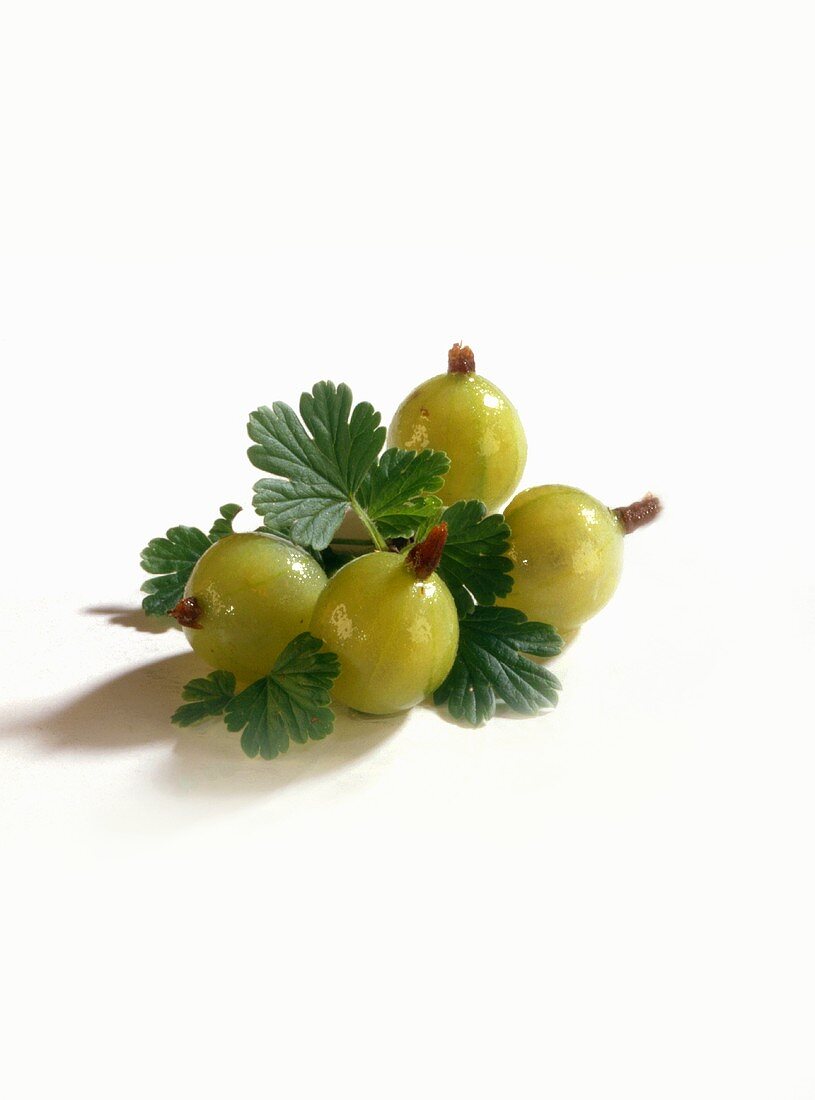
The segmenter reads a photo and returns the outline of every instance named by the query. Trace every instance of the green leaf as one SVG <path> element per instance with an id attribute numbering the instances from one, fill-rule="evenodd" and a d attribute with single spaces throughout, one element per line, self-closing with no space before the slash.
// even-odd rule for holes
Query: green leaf
<path id="1" fill-rule="evenodd" d="M 234 533 L 232 522 L 237 514 L 242 511 L 241 505 L 233 504 L 226 504 L 220 508 L 220 518 L 216 519 L 211 528 L 209 533 L 209 537 L 212 543 Z"/>
<path id="2" fill-rule="evenodd" d="M 494 715 L 497 700 L 501 700 L 518 713 L 533 714 L 543 707 L 555 707 L 561 685 L 552 673 L 526 656 L 549 657 L 557 655 L 562 649 L 562 640 L 553 628 L 544 624 L 528 621 L 523 613 L 513 608 L 480 606 L 461 620 L 458 654 L 450 674 L 434 695 L 434 703 L 446 706 L 454 718 L 474 726 L 481 725 Z"/>
<path id="3" fill-rule="evenodd" d="M 328 546 L 350 503 L 384 444 L 386 429 L 380 426 L 380 416 L 367 401 L 352 407 L 352 393 L 347 385 L 319 382 L 300 399 L 300 419 L 291 407 L 281 402 L 257 410 L 249 416 L 248 432 L 255 445 L 249 448 L 249 458 L 255 466 L 276 476 L 272 479 L 263 479 L 256 484 L 253 503 L 269 530 L 290 536 L 295 542 L 321 550 Z"/>
<path id="4" fill-rule="evenodd" d="M 432 497 L 426 499 L 437 502 L 438 506 L 434 509 L 428 508 L 428 513 L 417 527 L 416 531 L 413 537 L 413 543 L 421 543 L 427 538 L 431 530 L 441 522 L 444 510 L 444 504 L 439 498 Z"/>
<path id="5" fill-rule="evenodd" d="M 436 515 L 442 506 L 438 497 L 432 495 L 443 486 L 444 478 L 450 467 L 450 459 L 444 452 L 428 450 L 417 452 L 392 448 L 385 451 L 369 472 L 356 497 L 357 502 L 385 539 L 413 535 L 429 519 Z"/>
<path id="6" fill-rule="evenodd" d="M 179 526 L 167 530 L 166 537 L 152 539 L 141 553 L 141 566 L 147 572 L 160 575 L 143 582 L 142 589 L 147 594 L 142 603 L 145 613 L 153 615 L 163 615 L 170 611 L 182 597 L 186 583 L 197 561 L 211 544 L 209 537 L 198 528 Z"/>
<path id="7" fill-rule="evenodd" d="M 287 750 L 291 740 L 302 743 L 323 738 L 333 730 L 334 715 L 329 705 L 331 687 L 340 670 L 339 660 L 334 653 L 321 652 L 322 642 L 306 631 L 297 636 L 283 651 L 268 675 L 252 684 L 227 703 L 224 721 L 231 732 L 242 732 L 241 745 L 247 756 L 270 759 Z"/>
<path id="8" fill-rule="evenodd" d="M 262 479 L 254 485 L 253 505 L 258 513 L 263 517 L 266 530 L 286 538 L 302 546 L 323 549 L 330 543 L 345 514 L 349 501 L 344 497 L 332 501 L 323 489 L 317 489 L 305 483 L 286 482 L 280 479 Z"/>
<path id="9" fill-rule="evenodd" d="M 242 509 L 236 504 L 226 504 L 220 510 L 220 518 L 215 521 L 209 535 L 196 527 L 178 526 L 168 530 L 165 537 L 152 539 L 141 552 L 141 566 L 146 572 L 158 575 L 142 583 L 141 590 L 147 594 L 142 602 L 143 611 L 151 615 L 165 615 L 176 605 L 183 596 L 186 584 L 198 560 L 207 549 L 219 539 L 232 532 L 232 519 Z"/>
<path id="10" fill-rule="evenodd" d="M 234 696 L 235 688 L 235 678 L 231 673 L 220 670 L 212 673 L 205 678 L 196 678 L 187 683 L 182 691 L 182 697 L 190 702 L 178 707 L 170 721 L 185 728 L 206 718 L 221 715 Z"/>
<path id="11" fill-rule="evenodd" d="M 500 596 L 506 596 L 512 589 L 512 563 L 507 554 L 510 543 L 510 530 L 500 514 L 486 516 L 486 505 L 476 500 L 458 502 L 445 510 L 441 518 L 448 525 L 448 534 L 438 571 L 452 593 L 460 616 L 468 614 L 476 604 L 490 606 Z"/>

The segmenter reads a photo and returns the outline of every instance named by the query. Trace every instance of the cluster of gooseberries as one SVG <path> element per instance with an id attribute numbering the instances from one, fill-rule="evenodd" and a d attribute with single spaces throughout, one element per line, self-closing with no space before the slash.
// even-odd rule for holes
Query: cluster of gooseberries
<path id="1" fill-rule="evenodd" d="M 228 534 L 207 548 L 192 570 L 179 603 L 171 609 L 196 653 L 211 667 L 229 672 L 245 686 L 266 675 L 281 651 L 301 632 L 308 631 L 339 659 L 339 674 L 332 688 L 333 698 L 355 710 L 382 715 L 415 706 L 442 685 L 457 657 L 460 620 L 456 602 L 438 571 L 447 535 L 446 523 L 438 522 L 414 540 L 393 540 L 383 549 L 362 539 L 350 540 L 360 552 L 329 577 L 315 554 L 270 531 Z M 554 484 L 525 489 L 512 499 L 502 514 L 509 527 L 512 588 L 496 604 L 516 609 L 535 622 L 549 624 L 566 640 L 611 599 L 621 575 L 624 535 L 654 518 L 661 506 L 651 495 L 626 508 L 611 509 L 578 488 Z M 498 387 L 476 372 L 472 350 L 457 343 L 449 352 L 448 371 L 420 384 L 399 406 L 388 430 L 388 445 L 412 452 L 442 451 L 450 458 L 450 468 L 437 494 L 444 505 L 477 499 L 493 514 L 515 493 L 525 470 L 527 440 L 516 408 Z"/>

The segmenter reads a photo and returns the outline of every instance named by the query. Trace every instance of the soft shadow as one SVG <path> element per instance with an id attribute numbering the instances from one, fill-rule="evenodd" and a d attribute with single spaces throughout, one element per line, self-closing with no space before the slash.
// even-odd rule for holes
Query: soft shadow
<path id="1" fill-rule="evenodd" d="M 471 735 L 479 733 L 489 728 L 490 723 L 486 722 L 479 726 L 473 726 L 462 720 L 454 718 L 446 707 L 436 707 L 431 700 L 421 703 L 421 706 L 434 711 L 439 718 L 445 723 Z M 557 708 L 544 708 L 534 714 L 526 714 L 515 712 L 502 702 L 498 701 L 494 717 L 496 719 L 527 722 L 531 719 L 542 718 L 554 713 Z"/>
<path id="2" fill-rule="evenodd" d="M 66 705 L 36 719 L 36 726 L 54 750 L 62 750 L 98 752 L 113 749 L 126 749 L 134 746 L 175 739 L 179 731 L 170 724 L 170 717 L 180 701 L 180 688 L 192 677 L 203 674 L 200 660 L 191 651 L 154 661 L 131 670 L 94 687 Z"/>
<path id="3" fill-rule="evenodd" d="M 96 606 L 82 609 L 82 614 L 90 615 L 105 616 L 111 624 L 133 629 L 139 632 L 154 634 L 164 633 L 169 630 L 180 629 L 174 619 L 170 616 L 149 616 L 139 607 L 135 608 L 123 606 Z"/>
<path id="4" fill-rule="evenodd" d="M 201 792 L 241 796 L 253 791 L 267 793 L 304 779 L 315 779 L 341 769 L 377 748 L 405 722 L 405 714 L 384 718 L 355 715 L 338 706 L 334 732 L 324 740 L 290 747 L 288 752 L 271 761 L 247 758 L 240 748 L 240 736 L 229 732 L 218 718 L 184 730 L 171 724 L 170 717 L 181 701 L 181 688 L 190 678 L 207 674 L 199 659 L 191 652 L 153 661 L 100 684 L 72 702 L 30 722 L 21 723 L 20 729 L 30 730 L 32 723 L 54 751 L 97 752 L 128 749 L 151 743 L 171 742 L 175 748 L 154 774 L 160 783 L 179 793 Z"/>
<path id="5" fill-rule="evenodd" d="M 292 744 L 287 752 L 270 761 L 247 758 L 240 749 L 239 735 L 230 733 L 220 721 L 180 731 L 174 751 L 158 777 L 178 793 L 242 797 L 252 791 L 268 793 L 305 781 L 315 781 L 343 769 L 374 751 L 397 731 L 407 719 L 405 714 L 376 718 L 354 714 L 336 705 L 335 731 L 323 740 L 302 745 Z"/>

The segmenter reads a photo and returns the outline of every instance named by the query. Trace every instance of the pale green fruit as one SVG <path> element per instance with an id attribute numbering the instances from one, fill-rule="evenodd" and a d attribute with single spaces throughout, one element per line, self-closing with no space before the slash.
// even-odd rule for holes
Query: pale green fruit
<path id="1" fill-rule="evenodd" d="M 218 541 L 204 553 L 194 568 L 185 590 L 185 597 L 194 597 L 200 611 L 195 621 L 197 628 L 185 628 L 185 633 L 194 651 L 212 667 L 232 672 L 240 683 L 247 684 L 267 675 L 279 654 L 296 635 L 307 630 L 316 601 L 327 582 L 326 574 L 308 553 L 270 534 L 258 532 L 233 534 Z"/>
<path id="2" fill-rule="evenodd" d="M 504 515 L 512 534 L 510 556 L 513 561 L 513 588 L 510 594 L 498 602 L 522 610 L 529 619 L 550 624 L 561 633 L 573 631 L 603 608 L 614 593 L 622 571 L 624 530 L 616 513 L 584 492 L 567 486 L 548 485 L 522 491 L 506 508 Z"/>
<path id="3" fill-rule="evenodd" d="M 441 685 L 453 665 L 457 652 L 459 632 L 457 610 L 448 588 L 435 573 L 422 581 L 411 571 L 404 554 L 374 552 L 345 564 L 329 581 L 317 602 L 309 629 L 340 659 L 341 672 L 332 689 L 333 698 L 356 710 L 374 714 L 385 714 L 403 710 L 419 703 Z"/>
<path id="4" fill-rule="evenodd" d="M 388 444 L 408 450 L 432 449 L 446 452 L 452 462 L 439 496 L 448 505 L 464 499 L 482 499 L 490 512 L 498 509 L 517 488 L 524 470 L 527 454 L 526 436 L 516 409 L 498 387 L 474 371 L 474 366 L 465 369 L 452 367 L 466 351 L 469 355 L 468 364 L 473 362 L 470 350 L 456 347 L 451 352 L 451 370 L 432 378 L 416 388 L 400 405 L 389 428 Z"/>

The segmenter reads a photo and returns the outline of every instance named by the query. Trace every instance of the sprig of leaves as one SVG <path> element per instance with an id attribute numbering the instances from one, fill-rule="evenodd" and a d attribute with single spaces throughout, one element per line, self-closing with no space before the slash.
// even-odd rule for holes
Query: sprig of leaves
<path id="1" fill-rule="evenodd" d="M 508 595 L 512 587 L 512 563 L 507 554 L 510 543 L 510 530 L 500 514 L 486 516 L 486 507 L 480 500 L 458 501 L 445 510 L 441 518 L 447 525 L 448 533 L 438 572 L 452 593 L 460 616 L 468 614 L 477 605 L 492 605 L 497 597 Z"/>
<path id="2" fill-rule="evenodd" d="M 411 535 L 442 507 L 436 496 L 450 463 L 444 452 L 414 452 L 391 448 L 378 458 L 385 440 L 385 428 L 380 426 L 381 417 L 367 401 L 354 406 L 352 393 L 347 385 L 321 381 L 301 397 L 298 415 L 282 401 L 251 413 L 247 430 L 254 443 L 247 453 L 255 466 L 276 476 L 256 482 L 253 503 L 268 529 L 319 552 L 329 545 L 349 506 L 357 512 L 377 548 L 384 549 L 388 538 Z"/>
<path id="3" fill-rule="evenodd" d="M 435 705 L 445 705 L 455 719 L 477 727 L 493 717 L 498 699 L 518 713 L 533 714 L 542 708 L 556 706 L 561 684 L 550 671 L 525 656 L 550 657 L 557 655 L 562 649 L 562 640 L 552 626 L 528 621 L 524 613 L 511 608 L 478 606 L 460 621 L 460 639 L 456 660 L 447 678 L 434 695 Z"/>
<path id="4" fill-rule="evenodd" d="M 165 615 L 176 605 L 183 595 L 186 584 L 198 560 L 207 549 L 221 538 L 233 533 L 232 520 L 242 510 L 238 504 L 226 504 L 220 510 L 220 516 L 213 524 L 208 535 L 196 527 L 181 526 L 173 527 L 166 532 L 166 536 L 152 539 L 141 552 L 141 566 L 146 572 L 157 575 L 142 583 L 141 590 L 147 594 L 142 602 L 143 611 L 150 615 Z"/>
<path id="5" fill-rule="evenodd" d="M 321 550 L 328 546 L 348 507 L 384 444 L 387 429 L 380 427 L 381 416 L 365 401 L 352 408 L 353 396 L 348 385 L 320 382 L 301 396 L 299 407 L 301 420 L 290 406 L 282 402 L 258 409 L 249 416 L 248 432 L 255 445 L 249 448 L 249 458 L 255 466 L 274 475 L 256 483 L 253 503 L 268 529 L 292 538 L 295 542 Z"/>
<path id="6" fill-rule="evenodd" d="M 223 715 L 226 726 L 232 732 L 242 732 L 241 745 L 247 756 L 271 759 L 288 750 L 291 740 L 301 744 L 326 737 L 333 730 L 334 714 L 330 706 L 330 690 L 340 670 L 339 661 L 335 654 L 322 651 L 322 641 L 305 631 L 293 639 L 282 652 L 268 674 L 236 694 L 234 675 L 218 670 L 207 677 L 191 680 L 183 690 L 183 698 L 190 700 L 173 714 L 172 721 L 181 726 L 188 726 L 208 717 Z"/>

